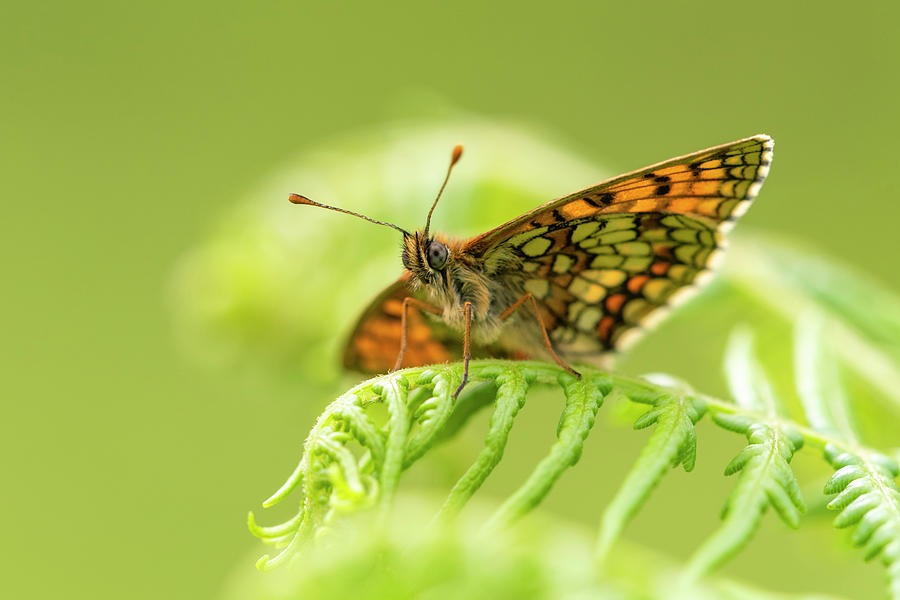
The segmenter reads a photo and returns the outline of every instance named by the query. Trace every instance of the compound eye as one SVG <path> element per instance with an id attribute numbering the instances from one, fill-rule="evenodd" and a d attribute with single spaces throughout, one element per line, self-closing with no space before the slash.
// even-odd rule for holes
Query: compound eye
<path id="1" fill-rule="evenodd" d="M 448 249 L 445 245 L 437 241 L 432 241 L 429 245 L 427 253 L 428 262 L 430 267 L 436 270 L 440 270 L 443 269 L 447 262 L 449 254 Z"/>

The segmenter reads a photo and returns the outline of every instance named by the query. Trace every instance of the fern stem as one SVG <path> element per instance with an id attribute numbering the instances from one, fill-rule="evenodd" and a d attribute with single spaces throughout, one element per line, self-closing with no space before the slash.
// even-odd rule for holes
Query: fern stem
<path id="1" fill-rule="evenodd" d="M 771 419 L 766 413 L 756 410 L 747 410 L 728 402 L 698 393 L 698 397 L 704 400 L 710 413 L 716 413 L 740 415 L 748 417 L 757 421 L 765 421 L 780 427 L 788 427 L 800 434 L 808 445 L 824 451 L 825 447 L 830 444 L 847 451 L 853 450 L 854 446 L 846 441 L 818 431 L 789 419 L 778 417 Z"/>
<path id="2" fill-rule="evenodd" d="M 712 414 L 717 413 L 743 415 L 758 421 L 768 421 L 783 427 L 789 427 L 798 433 L 804 438 L 804 442 L 812 447 L 824 450 L 826 446 L 830 444 L 847 451 L 852 450 L 854 446 L 845 440 L 803 425 L 787 418 L 777 417 L 773 419 L 765 412 L 754 409 L 747 409 L 725 400 L 699 393 L 694 393 L 695 397 L 705 403 L 708 411 Z M 609 374 L 614 388 L 623 390 L 632 401 L 653 404 L 652 397 L 659 395 L 665 388 L 650 383 L 640 378 L 616 374 Z M 584 367 L 578 366 L 584 371 Z M 647 401 L 646 397 L 652 398 Z"/>

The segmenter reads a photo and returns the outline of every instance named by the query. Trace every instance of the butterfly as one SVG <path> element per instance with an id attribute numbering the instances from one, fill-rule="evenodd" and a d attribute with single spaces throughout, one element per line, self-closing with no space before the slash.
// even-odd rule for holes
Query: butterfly
<path id="1" fill-rule="evenodd" d="M 724 235 L 755 199 L 770 168 L 774 141 L 766 135 L 758 135 L 651 165 L 552 201 L 472 239 L 459 239 L 430 231 L 431 217 L 463 149 L 454 147 L 446 176 L 427 216 L 425 228 L 411 233 L 397 226 L 292 194 L 290 201 L 347 213 L 402 232 L 404 273 L 371 302 L 355 326 L 343 353 L 345 367 L 371 373 L 464 359 L 464 376 L 455 396 L 465 387 L 471 356 L 551 359 L 576 376 L 568 361 L 607 366 L 610 355 L 621 350 L 709 278 L 723 247 Z"/>

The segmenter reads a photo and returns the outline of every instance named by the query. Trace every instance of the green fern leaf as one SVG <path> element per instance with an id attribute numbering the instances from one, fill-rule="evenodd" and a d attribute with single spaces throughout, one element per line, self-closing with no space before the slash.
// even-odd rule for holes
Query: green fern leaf
<path id="1" fill-rule="evenodd" d="M 378 505 L 382 522 L 388 515 L 402 472 L 420 458 L 429 448 L 458 429 L 474 411 L 496 399 L 495 410 L 483 452 L 452 491 L 440 515 L 447 518 L 460 510 L 501 459 L 513 420 L 525 401 L 528 389 L 535 382 L 561 385 L 567 399 L 556 442 L 525 484 L 500 508 L 491 523 L 505 526 L 538 505 L 565 470 L 577 462 L 601 404 L 614 385 L 609 374 L 587 369 L 579 380 L 554 365 L 521 361 L 473 361 L 470 366 L 471 384 L 456 401 L 451 397 L 462 378 L 462 364 L 408 369 L 364 382 L 341 396 L 326 409 L 307 438 L 300 463 L 282 487 L 263 503 L 268 507 L 286 498 L 292 491 L 299 490 L 302 496 L 298 514 L 278 526 L 260 527 L 250 513 L 247 524 L 254 535 L 282 550 L 273 558 L 265 556 L 258 561 L 259 568 L 272 568 L 286 561 L 309 535 L 323 532 L 336 517 Z M 388 406 L 388 423 L 379 428 L 366 413 L 366 408 L 379 402 Z M 363 451 L 349 449 L 357 443 Z"/>
<path id="2" fill-rule="evenodd" d="M 865 559 L 870 560 L 878 556 L 887 568 L 890 588 L 893 598 L 900 598 L 900 494 L 895 479 L 900 471 L 896 461 L 887 456 L 862 449 L 855 451 L 842 451 L 830 443 L 826 448 L 825 455 L 836 471 L 824 488 L 825 494 L 837 494 L 827 505 L 829 509 L 839 511 L 834 523 L 837 528 L 856 527 L 851 539 L 854 545 L 863 549 Z"/>
<path id="3" fill-rule="evenodd" d="M 630 471 L 615 497 L 604 512 L 596 553 L 598 561 L 604 561 L 615 541 L 646 500 L 666 472 L 680 464 L 688 471 L 692 470 L 696 461 L 696 438 L 694 424 L 705 414 L 706 406 L 704 401 L 694 396 L 677 396 L 672 393 L 646 389 L 632 389 L 625 392 L 629 399 L 638 402 L 651 404 L 652 408 L 638 418 L 634 425 L 635 430 L 655 425 L 654 431 L 634 466 Z"/>
<path id="4" fill-rule="evenodd" d="M 455 515 L 481 486 L 502 458 L 515 417 L 524 405 L 528 389 L 535 380 L 534 373 L 527 373 L 521 368 L 511 368 L 497 376 L 496 408 L 491 418 L 484 447 L 473 464 L 453 487 L 438 516 L 442 520 Z"/>
<path id="5" fill-rule="evenodd" d="M 725 468 L 725 475 L 740 473 L 739 479 L 722 511 L 723 525 L 695 554 L 688 570 L 688 577 L 695 577 L 716 567 L 740 550 L 750 539 L 758 527 L 759 522 L 768 507 L 772 506 L 786 524 L 793 528 L 798 528 L 801 514 L 806 510 L 798 482 L 789 464 L 794 454 L 803 444 L 803 438 L 796 432 L 762 423 L 746 423 L 747 419 L 718 414 L 713 416 L 713 421 L 732 431 L 742 427 L 750 443 Z"/>
<path id="6" fill-rule="evenodd" d="M 739 479 L 722 511 L 723 525 L 697 550 L 685 574 L 687 578 L 695 578 L 721 564 L 747 544 L 754 534 L 765 511 L 771 506 L 788 526 L 795 528 L 799 527 L 800 516 L 806 509 L 797 479 L 789 465 L 794 453 L 803 446 L 803 438 L 797 430 L 785 424 L 779 414 L 781 405 L 761 366 L 754 357 L 752 339 L 748 330 L 739 329 L 732 335 L 725 359 L 725 367 L 732 393 L 738 405 L 747 411 L 742 414 L 717 413 L 712 416 L 713 421 L 724 429 L 745 435 L 749 443 L 725 468 L 725 476 L 739 473 Z"/>
<path id="7" fill-rule="evenodd" d="M 567 469 L 577 463 L 603 400 L 614 395 L 650 406 L 633 424 L 636 429 L 654 427 L 648 442 L 618 493 L 605 512 L 597 546 L 598 557 L 604 558 L 630 519 L 634 517 L 662 476 L 671 468 L 681 465 L 689 472 L 696 463 L 695 423 L 709 410 L 719 426 L 746 436 L 749 444 L 726 466 L 726 474 L 738 474 L 738 482 L 723 510 L 724 526 L 697 553 L 688 572 L 697 575 L 720 563 L 748 541 L 765 511 L 771 505 L 786 523 L 795 527 L 805 507 L 789 462 L 806 439 L 821 447 L 832 442 L 831 460 L 837 470 L 826 491 L 838 494 L 829 507 L 841 510 L 835 524 L 855 528 L 854 542 L 865 547 L 867 556 L 880 556 L 888 567 L 896 598 L 900 587 L 900 495 L 894 482 L 897 464 L 885 456 L 833 436 L 842 431 L 826 423 L 829 433 L 822 434 L 780 416 L 780 404 L 752 353 L 748 334 L 736 336 L 727 363 L 737 405 L 700 395 L 683 385 L 672 386 L 582 368 L 582 379 L 576 379 L 555 365 L 526 361 L 473 361 L 470 366 L 471 384 L 455 402 L 451 395 L 462 376 L 462 364 L 408 369 L 366 381 L 339 397 L 325 410 L 306 439 L 300 463 L 282 487 L 263 504 L 271 506 L 298 490 L 301 499 L 297 515 L 280 524 L 264 528 L 249 514 L 248 526 L 253 534 L 281 551 L 274 557 L 263 556 L 257 564 L 262 570 L 278 566 L 297 553 L 305 539 L 327 532 L 338 517 L 376 507 L 376 522 L 385 525 L 403 472 L 435 445 L 458 430 L 478 408 L 495 404 L 483 450 L 450 493 L 438 517 L 451 518 L 461 510 L 501 460 L 515 418 L 534 384 L 559 385 L 567 397 L 555 442 L 524 484 L 504 502 L 488 523 L 488 528 L 510 524 L 537 506 Z M 387 406 L 388 423 L 376 426 L 369 408 L 377 403 Z M 836 394 L 824 414 L 837 414 L 842 395 Z"/>
<path id="8" fill-rule="evenodd" d="M 798 321 L 796 358 L 798 387 L 811 424 L 816 431 L 830 436 L 824 445 L 824 456 L 836 471 L 825 486 L 824 493 L 837 495 L 826 505 L 829 509 L 839 511 L 834 523 L 837 528 L 856 528 L 851 538 L 852 544 L 863 549 L 865 559 L 870 560 L 879 556 L 887 568 L 890 591 L 894 599 L 900 599 L 900 495 L 895 480 L 900 472 L 896 459 L 862 446 L 853 417 L 853 410 L 843 391 L 837 362 L 829 348 L 823 341 L 823 318 L 816 314 L 810 314 Z"/>
<path id="9" fill-rule="evenodd" d="M 540 503 L 565 470 L 577 463 L 582 453 L 584 443 L 594 424 L 598 410 L 612 386 L 609 376 L 602 373 L 582 373 L 582 377 L 577 379 L 565 372 L 558 374 L 558 383 L 563 387 L 566 403 L 557 432 L 557 442 L 552 446 L 549 454 L 539 463 L 523 486 L 505 501 L 488 522 L 488 529 L 511 524 Z"/>

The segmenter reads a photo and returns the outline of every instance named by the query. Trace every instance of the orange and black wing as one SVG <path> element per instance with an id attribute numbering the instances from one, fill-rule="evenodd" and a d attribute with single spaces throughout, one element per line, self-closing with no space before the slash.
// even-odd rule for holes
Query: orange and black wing
<path id="1" fill-rule="evenodd" d="M 386 372 L 394 366 L 400 350 L 402 312 L 404 298 L 416 295 L 407 284 L 409 274 L 405 273 L 402 277 L 383 291 L 368 307 L 358 321 L 346 345 L 342 361 L 346 368 L 369 373 Z M 443 335 L 435 332 L 430 321 L 418 310 L 411 308 L 407 316 L 407 346 L 402 367 L 445 362 L 452 358 Z"/>
<path id="2" fill-rule="evenodd" d="M 485 269 L 501 271 L 512 263 L 524 272 L 523 286 L 540 301 L 555 350 L 570 360 L 602 363 L 604 355 L 621 348 L 664 313 L 664 309 L 704 280 L 723 244 L 723 235 L 755 198 L 771 164 L 773 143 L 770 137 L 760 135 L 666 161 L 613 179 L 552 202 L 468 242 L 467 250 L 484 259 Z"/>
<path id="3" fill-rule="evenodd" d="M 400 349 L 402 312 L 404 299 L 411 296 L 426 302 L 425 296 L 411 289 L 408 283 L 409 273 L 405 272 L 403 276 L 383 291 L 368 307 L 358 321 L 347 342 L 343 357 L 343 363 L 346 368 L 367 373 L 383 373 L 394 367 Z M 462 333 L 454 331 L 444 325 L 437 316 L 423 314 L 420 310 L 410 306 L 407 316 L 407 347 L 401 367 L 405 368 L 446 362 L 459 359 L 462 355 Z M 475 357 L 524 358 L 524 354 L 507 352 L 501 348 L 475 346 L 472 350 Z"/>

